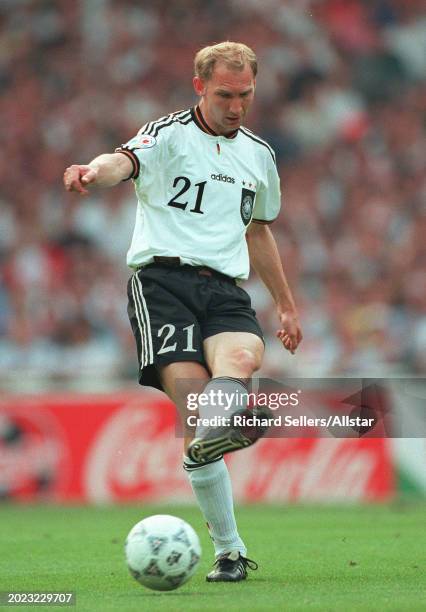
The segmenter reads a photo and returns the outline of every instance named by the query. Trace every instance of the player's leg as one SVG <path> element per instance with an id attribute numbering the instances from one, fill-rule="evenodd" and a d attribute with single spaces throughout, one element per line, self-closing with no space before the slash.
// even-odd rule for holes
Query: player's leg
<path id="1" fill-rule="evenodd" d="M 176 407 L 180 417 L 184 439 L 184 453 L 186 453 L 188 445 L 194 436 L 194 428 L 188 427 L 188 418 L 195 415 L 198 418 L 198 410 L 188 410 L 188 394 L 201 392 L 210 379 L 210 375 L 206 368 L 201 364 L 197 362 L 176 362 L 165 365 L 158 366 L 157 371 L 163 390 L 173 402 Z"/>
<path id="2" fill-rule="evenodd" d="M 227 393 L 229 397 L 236 396 L 235 391 L 240 390 L 244 396 L 247 390 L 246 383 L 255 371 L 260 368 L 264 350 L 264 343 L 258 335 L 246 332 L 222 332 L 207 338 L 204 342 L 204 355 L 209 368 L 212 374 L 212 378 L 202 392 L 209 395 L 209 391 Z M 221 548 L 216 547 L 216 559 L 215 568 L 207 575 L 207 580 L 211 582 L 236 581 L 244 580 L 247 575 L 247 567 L 257 570 L 257 564 L 246 557 L 246 549 L 238 545 L 238 540 L 233 541 L 228 537 L 228 541 L 224 540 Z M 209 440 L 209 433 L 213 432 L 213 443 L 217 446 L 217 442 L 221 445 L 225 452 L 243 447 L 238 437 L 234 435 L 235 442 L 230 445 L 229 428 L 219 428 L 210 428 L 206 436 L 208 446 Z M 228 405 L 228 410 L 232 413 L 242 408 L 241 402 L 235 398 L 233 407 Z M 227 482 L 230 503 L 232 503 L 232 496 L 231 483 L 228 475 Z M 199 448 L 203 449 L 202 440 L 198 438 Z M 214 412 L 214 408 L 210 406 L 210 415 Z M 211 528 L 213 538 L 215 541 L 215 533 Z M 235 524 L 234 538 L 237 535 Z M 237 442 L 237 448 L 231 447 Z M 211 446 L 206 450 L 211 453 Z M 217 449 L 214 455 L 216 457 Z"/>
<path id="3" fill-rule="evenodd" d="M 212 397 L 223 397 L 222 405 L 210 405 L 202 410 L 200 416 L 208 419 L 209 415 L 221 414 L 227 420 L 227 424 L 212 426 L 203 431 L 197 430 L 196 438 L 188 445 L 188 455 L 194 460 L 200 462 L 209 461 L 222 454 L 239 450 L 253 444 L 267 431 L 267 427 L 258 425 L 249 427 L 241 426 L 242 422 L 255 416 L 259 419 L 270 417 L 269 411 L 265 408 L 257 408 L 253 411 L 247 410 L 247 398 L 250 390 L 247 384 L 253 373 L 260 367 L 264 351 L 263 342 L 259 336 L 253 333 L 243 332 L 221 332 L 204 340 L 204 352 L 206 361 L 212 374 L 212 378 L 207 385 L 204 392 Z"/>
<path id="4" fill-rule="evenodd" d="M 245 562 L 246 548 L 238 533 L 234 512 L 232 487 L 228 470 L 222 456 L 216 457 L 213 461 L 201 464 L 193 461 L 186 455 L 187 448 L 193 434 L 186 432 L 184 444 L 184 468 L 187 473 L 193 491 L 209 529 L 214 545 L 216 558 L 234 552 L 237 558 L 233 563 L 232 572 L 222 573 L 222 578 L 218 577 L 214 580 L 239 580 L 245 576 Z M 166 393 L 178 408 L 183 426 L 185 429 L 186 419 L 195 412 L 187 410 L 187 395 L 194 392 L 194 384 L 198 393 L 209 379 L 209 373 L 201 364 L 193 362 L 178 362 L 159 367 L 159 377 Z"/>
<path id="5" fill-rule="evenodd" d="M 213 378 L 222 377 L 233 377 L 239 379 L 248 379 L 260 368 L 264 352 L 264 344 L 258 335 L 252 333 L 235 331 L 237 332 L 222 332 L 209 337 L 204 340 L 204 356 Z"/>
<path id="6" fill-rule="evenodd" d="M 201 329 L 196 313 L 204 314 L 212 299 L 211 294 L 205 290 L 205 279 L 189 268 L 172 270 L 158 266 L 149 266 L 135 273 L 129 282 L 129 317 L 136 340 L 140 368 L 139 377 L 140 383 L 167 390 L 169 397 L 176 403 L 185 427 L 187 414 L 186 397 L 187 393 L 181 380 L 195 379 L 195 387 L 204 386 L 206 372 L 203 348 L 203 338 L 217 333 L 217 329 Z M 238 535 L 233 509 L 232 491 L 228 471 L 221 455 L 216 455 L 214 462 L 197 463 L 187 457 L 185 466 L 195 494 L 213 535 L 216 553 L 219 557 L 229 551 L 238 556 L 236 561 L 225 560 L 230 565 L 223 574 L 216 572 L 214 580 L 240 580 L 246 576 L 245 548 Z M 234 305 L 225 294 L 224 299 L 232 310 Z M 202 293 L 197 292 L 197 285 L 202 285 Z M 190 391 L 195 391 L 193 382 Z M 187 435 L 186 445 L 191 435 Z"/>

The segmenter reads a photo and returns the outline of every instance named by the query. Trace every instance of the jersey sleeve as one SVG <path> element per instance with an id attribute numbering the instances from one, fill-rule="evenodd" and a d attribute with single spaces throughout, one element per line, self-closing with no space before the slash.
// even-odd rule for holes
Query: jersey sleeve
<path id="1" fill-rule="evenodd" d="M 164 145 L 164 138 L 159 137 L 155 137 L 146 133 L 146 125 L 139 130 L 137 135 L 132 138 L 126 143 L 115 149 L 115 152 L 124 153 L 131 161 L 133 166 L 132 173 L 124 180 L 137 179 L 141 173 L 145 175 L 156 170 L 160 161 Z"/>
<path id="2" fill-rule="evenodd" d="M 281 198 L 280 181 L 276 166 L 272 156 L 268 154 L 266 173 L 266 182 L 260 186 L 259 192 L 257 192 L 253 214 L 252 221 L 256 223 L 267 224 L 272 223 L 278 216 L 281 206 Z"/>

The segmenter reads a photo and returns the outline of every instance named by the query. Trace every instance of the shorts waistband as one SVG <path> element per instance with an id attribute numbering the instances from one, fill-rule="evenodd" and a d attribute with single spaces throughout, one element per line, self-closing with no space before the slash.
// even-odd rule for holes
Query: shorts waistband
<path id="1" fill-rule="evenodd" d="M 194 270 L 201 276 L 212 277 L 229 282 L 236 285 L 235 279 L 207 266 L 193 266 L 189 264 L 183 264 L 180 258 L 176 257 L 154 256 L 154 261 L 145 265 L 140 266 L 138 269 L 143 269 L 153 267 L 181 268 Z"/>

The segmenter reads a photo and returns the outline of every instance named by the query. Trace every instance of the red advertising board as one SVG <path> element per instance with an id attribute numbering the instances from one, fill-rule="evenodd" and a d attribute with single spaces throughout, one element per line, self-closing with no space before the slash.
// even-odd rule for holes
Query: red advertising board
<path id="1" fill-rule="evenodd" d="M 114 503 L 140 500 L 153 501 L 194 501 L 182 464 L 182 439 L 176 436 L 176 419 L 174 406 L 159 393 L 142 392 L 99 395 L 68 394 L 64 395 L 5 396 L 0 401 L 0 495 L 5 499 L 29 500 L 46 499 L 62 502 Z M 389 439 L 367 438 L 313 438 L 263 439 L 251 448 L 227 456 L 236 500 L 253 502 L 334 501 L 385 501 L 393 495 L 395 487 Z"/>

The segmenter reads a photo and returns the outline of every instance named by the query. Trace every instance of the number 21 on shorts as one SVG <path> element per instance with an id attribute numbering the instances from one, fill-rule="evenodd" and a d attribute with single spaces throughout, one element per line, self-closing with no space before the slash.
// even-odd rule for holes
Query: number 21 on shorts
<path id="1" fill-rule="evenodd" d="M 157 334 L 159 338 L 163 338 L 162 346 L 160 348 L 157 352 L 158 355 L 170 352 L 176 351 L 177 347 L 177 342 L 172 343 L 173 337 L 176 331 L 176 326 L 172 324 L 165 324 L 159 329 Z M 195 323 L 183 328 L 187 335 L 186 340 L 186 346 L 183 350 L 183 352 L 197 352 L 193 345 L 193 339 L 194 327 Z"/>

